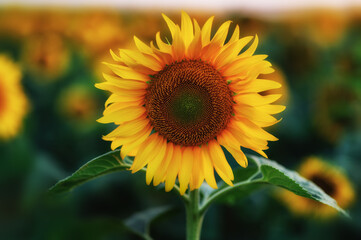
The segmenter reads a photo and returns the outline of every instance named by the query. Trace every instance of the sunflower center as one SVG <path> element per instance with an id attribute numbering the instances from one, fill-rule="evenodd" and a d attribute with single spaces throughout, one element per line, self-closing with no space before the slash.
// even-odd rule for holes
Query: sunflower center
<path id="1" fill-rule="evenodd" d="M 172 117 L 174 121 L 178 122 L 179 124 L 188 125 L 196 124 L 202 120 L 206 109 L 211 107 L 208 94 L 203 88 L 199 88 L 195 85 L 193 88 L 189 85 L 181 85 L 174 91 L 166 105 L 167 112 L 169 113 L 169 117 Z"/>
<path id="2" fill-rule="evenodd" d="M 146 104 L 147 113 L 155 131 L 173 143 L 186 146 L 195 146 L 203 144 L 216 137 L 227 125 L 232 114 L 232 94 L 228 87 L 226 82 L 218 72 L 210 65 L 202 61 L 190 60 L 184 60 L 167 66 L 161 71 L 154 76 L 147 89 Z"/>
<path id="3" fill-rule="evenodd" d="M 313 182 L 319 187 L 327 194 L 330 196 L 333 196 L 335 194 L 336 190 L 335 185 L 328 179 L 322 176 L 315 175 L 310 178 L 310 180 Z"/>

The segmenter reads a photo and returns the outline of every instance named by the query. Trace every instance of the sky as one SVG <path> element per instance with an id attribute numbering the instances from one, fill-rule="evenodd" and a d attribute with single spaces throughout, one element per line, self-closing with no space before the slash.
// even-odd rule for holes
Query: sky
<path id="1" fill-rule="evenodd" d="M 26 5 L 31 6 L 61 6 L 80 7 L 84 6 L 97 7 L 110 7 L 122 9 L 137 9 L 141 8 L 145 9 L 154 8 L 162 10 L 165 9 L 174 9 L 216 11 L 243 10 L 253 12 L 263 12 L 274 13 L 292 10 L 298 10 L 304 8 L 326 7 L 342 9 L 352 8 L 356 6 L 361 7 L 361 0 L 279 0 L 184 0 L 180 1 L 178 0 L 173 1 L 171 0 L 60 0 L 0 0 L 0 5 L 18 5 L 22 6 Z"/>

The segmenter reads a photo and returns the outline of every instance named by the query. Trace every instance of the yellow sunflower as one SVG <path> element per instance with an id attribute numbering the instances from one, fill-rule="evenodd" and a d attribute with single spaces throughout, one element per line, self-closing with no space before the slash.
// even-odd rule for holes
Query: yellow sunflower
<path id="1" fill-rule="evenodd" d="M 231 21 L 224 22 L 211 38 L 212 17 L 208 19 L 202 28 L 195 19 L 191 19 L 186 13 L 182 12 L 181 26 L 177 25 L 166 16 L 163 16 L 171 32 L 172 40 L 163 41 L 159 32 L 156 35 L 156 46 L 151 42 L 149 46 L 134 37 L 138 50 L 120 50 L 118 55 L 111 53 L 117 64 L 107 64 L 117 76 L 103 74 L 106 81 L 95 85 L 100 89 L 107 90 L 112 93 L 105 105 L 104 116 L 97 121 L 101 123 L 114 123 L 119 126 L 112 132 L 104 136 L 105 140 L 112 141 L 112 149 L 121 146 L 121 156 L 135 156 L 131 169 L 133 173 L 147 166 L 146 181 L 149 185 L 153 179 L 154 186 L 165 181 L 165 191 L 171 191 L 178 177 L 181 195 L 189 188 L 198 189 L 204 180 L 213 188 L 217 188 L 214 171 L 230 186 L 234 178 L 232 170 L 223 151 L 229 151 L 240 166 L 247 167 L 247 159 L 240 147 L 246 147 L 266 157 L 263 151 L 267 149 L 268 140 L 275 142 L 276 138 L 262 129 L 279 121 L 270 115 L 283 111 L 286 107 L 270 104 L 278 99 L 280 94 L 261 96 L 258 92 L 281 87 L 279 83 L 264 79 L 259 79 L 258 75 L 274 72 L 270 63 L 264 60 L 267 55 L 254 55 L 258 42 L 258 36 L 239 38 L 239 26 L 236 27 L 231 37 L 226 41 Z M 249 48 L 244 50 L 249 43 Z"/>
<path id="2" fill-rule="evenodd" d="M 300 167 L 299 172 L 303 177 L 312 181 L 322 189 L 330 196 L 335 199 L 340 207 L 345 209 L 353 202 L 355 195 L 353 187 L 345 174 L 339 169 L 327 163 L 316 157 L 310 157 L 304 161 Z M 298 215 L 311 215 L 322 218 L 326 218 L 331 217 L 337 214 L 337 210 L 316 201 L 296 195 L 286 190 L 282 190 L 279 195 L 281 200 L 291 209 L 291 211 Z"/>
<path id="3" fill-rule="evenodd" d="M 0 139 L 8 139 L 14 137 L 19 131 L 22 125 L 22 121 L 24 117 L 27 112 L 28 104 L 27 99 L 23 91 L 21 84 L 21 73 L 19 67 L 4 55 L 0 55 Z"/>
<path id="4" fill-rule="evenodd" d="M 60 35 L 51 33 L 44 34 L 36 35 L 28 38 L 24 45 L 23 49 L 22 56 L 23 63 L 32 74 L 36 75 L 35 79 L 44 82 L 48 81 L 50 82 L 58 79 L 58 77 L 65 73 L 69 65 L 70 59 L 69 49 L 67 49 L 66 44 L 64 40 Z"/>
<path id="5" fill-rule="evenodd" d="M 72 120 L 76 123 L 83 125 L 80 127 L 85 127 L 89 123 L 93 123 L 96 116 L 98 112 L 99 107 L 100 107 L 95 96 L 91 90 L 87 86 L 80 84 L 75 84 L 62 91 L 58 100 L 58 104 L 60 113 L 70 120 Z"/>

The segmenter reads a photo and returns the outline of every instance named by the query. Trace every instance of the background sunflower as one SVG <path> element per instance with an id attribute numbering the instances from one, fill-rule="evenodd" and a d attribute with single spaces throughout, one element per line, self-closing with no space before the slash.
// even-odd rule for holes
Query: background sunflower
<path id="1" fill-rule="evenodd" d="M 155 187 L 144 185 L 145 174 L 112 174 L 84 185 L 65 198 L 50 199 L 45 197 L 48 188 L 90 159 L 109 150 L 109 143 L 100 138 L 115 129 L 116 125 L 99 124 L 94 121 L 101 117 L 105 102 L 111 95 L 93 88 L 94 84 L 102 82 L 101 73 L 108 70 L 99 62 L 116 63 L 110 57 L 109 48 L 118 55 L 118 48 L 137 50 L 133 35 L 137 35 L 143 42 L 157 41 L 153 34 L 160 30 L 165 49 L 172 37 L 158 10 L 100 9 L 64 8 L 60 10 L 44 8 L 11 8 L 0 5 L 0 54 L 6 55 L 7 62 L 15 62 L 18 89 L 23 93 L 10 94 L 1 84 L 5 79 L 1 71 L 6 65 L 0 63 L 0 113 L 4 104 L 3 95 L 17 96 L 11 103 L 20 103 L 11 114 L 18 115 L 10 122 L 19 126 L 11 138 L 0 140 L 0 237 L 6 239 L 48 239 L 57 238 L 100 239 L 105 238 L 140 239 L 127 228 L 132 224 L 142 228 L 135 216 L 151 216 L 155 213 L 164 213 L 152 222 L 151 232 L 155 239 L 184 239 L 184 219 L 179 199 Z M 359 199 L 361 185 L 360 170 L 361 123 L 360 119 L 361 77 L 361 10 L 355 7 L 348 9 L 320 9 L 274 12 L 271 7 L 262 12 L 248 12 L 232 4 L 227 12 L 214 11 L 187 11 L 202 27 L 210 16 L 215 15 L 211 37 L 228 20 L 232 20 L 226 40 L 231 39 L 237 24 L 242 36 L 258 35 L 260 43 L 253 55 L 269 54 L 268 59 L 280 75 L 267 74 L 263 78 L 282 82 L 282 88 L 271 90 L 289 97 L 279 99 L 277 104 L 287 105 L 287 109 L 275 118 L 283 121 L 264 130 L 275 135 L 280 140 L 268 144 L 267 156 L 294 170 L 307 156 L 322 156 L 323 160 L 343 169 L 355 192 L 353 205 L 348 206 L 352 221 L 337 217 L 326 222 L 311 218 L 295 216 L 278 199 L 269 197 L 269 191 L 261 188 L 246 199 L 239 201 L 232 195 L 219 200 L 228 204 L 211 207 L 204 223 L 203 238 L 208 239 L 337 239 L 341 238 L 360 239 L 361 213 L 361 203 Z M 170 201 L 179 205 L 179 209 L 148 209 L 155 206 L 160 206 Z M 235 168 L 238 164 L 227 150 L 222 147 L 230 167 Z M 180 25 L 179 11 L 165 11 L 166 15 Z M 155 176 L 152 181 L 156 185 L 164 179 Z M 242 148 L 246 154 L 252 152 L 246 148 Z M 316 165 L 309 165 L 308 169 L 316 169 Z M 117 76 L 108 71 L 109 78 Z M 214 3 L 208 0 L 208 6 L 212 7 Z M 245 49 L 253 45 L 251 40 Z M 272 1 L 274 7 L 278 1 Z M 333 179 L 339 179 L 335 173 Z M 13 71 L 6 70 L 6 75 Z"/>

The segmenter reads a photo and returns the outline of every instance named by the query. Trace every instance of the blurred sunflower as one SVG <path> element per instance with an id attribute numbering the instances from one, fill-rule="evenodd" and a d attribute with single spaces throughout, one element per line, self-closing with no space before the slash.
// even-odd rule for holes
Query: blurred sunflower
<path id="1" fill-rule="evenodd" d="M 36 13 L 33 11 L 26 11 L 22 9 L 9 9 L 5 10 L 3 9 L 0 14 L 0 33 L 2 32 L 8 35 L 16 37 L 25 37 L 30 35 L 33 34 L 36 28 Z"/>
<path id="2" fill-rule="evenodd" d="M 358 129 L 361 127 L 361 104 L 360 106 L 361 96 L 357 89 L 359 89 L 357 85 L 353 86 L 350 82 L 350 84 L 338 82 L 325 86 L 319 91 L 317 93 L 314 106 L 314 122 L 315 128 L 321 136 L 327 141 L 335 144 L 346 131 Z"/>
<path id="3" fill-rule="evenodd" d="M 254 55 L 258 42 L 258 36 L 239 38 L 239 26 L 236 27 L 230 39 L 226 42 L 230 21 L 223 23 L 211 39 L 211 32 L 213 17 L 209 18 L 201 29 L 197 21 L 182 12 L 181 27 L 163 15 L 171 33 L 172 43 L 164 43 L 158 31 L 156 35 L 157 47 L 151 42 L 149 47 L 136 37 L 134 38 L 138 51 L 120 49 L 119 55 L 111 53 L 118 64 L 107 64 L 118 77 L 104 74 L 106 81 L 95 85 L 100 89 L 107 90 L 112 93 L 107 101 L 103 117 L 97 120 L 101 123 L 114 123 L 119 126 L 112 132 L 105 136 L 105 140 L 112 141 L 112 150 L 122 145 L 121 156 L 135 156 L 131 169 L 133 173 L 138 171 L 147 165 L 146 181 L 149 185 L 153 179 L 154 186 L 164 181 L 166 191 L 171 191 L 178 176 L 181 195 L 189 186 L 191 190 L 199 188 L 204 180 L 213 188 L 217 188 L 214 171 L 228 184 L 232 186 L 233 173 L 223 151 L 228 151 L 242 167 L 247 167 L 247 159 L 239 146 L 245 147 L 267 157 L 263 150 L 267 149 L 268 141 L 276 141 L 276 138 L 262 129 L 279 121 L 270 115 L 283 111 L 286 107 L 270 104 L 280 98 L 279 94 L 263 96 L 257 93 L 282 86 L 277 82 L 258 78 L 259 74 L 266 74 L 274 71 L 269 62 L 264 60 L 267 55 Z M 243 48 L 253 40 L 248 49 Z"/>
<path id="4" fill-rule="evenodd" d="M 355 197 L 354 190 L 346 175 L 338 168 L 327 163 L 316 157 L 310 157 L 304 161 L 300 167 L 299 174 L 315 183 L 317 185 L 326 193 L 337 201 L 338 205 L 345 210 L 353 201 Z M 291 192 L 284 190 L 282 190 L 279 194 L 280 199 L 289 207 L 291 211 L 298 215 L 310 215 L 322 218 L 328 218 L 337 214 L 337 210 L 316 201 L 296 195 Z"/>
<path id="5" fill-rule="evenodd" d="M 28 102 L 21 85 L 21 73 L 19 67 L 4 55 L 0 55 L 0 139 L 8 139 L 13 137 L 18 134 L 21 128 L 23 119 L 28 109 Z"/>
<path id="6" fill-rule="evenodd" d="M 116 45 L 121 45 L 125 41 L 127 36 L 124 32 L 122 25 L 122 22 L 118 15 L 111 12 L 94 11 L 77 15 L 69 31 L 70 32 L 70 36 L 84 48 L 87 54 L 102 54 L 110 48 Z"/>
<path id="7" fill-rule="evenodd" d="M 57 34 L 49 33 L 45 34 L 35 35 L 28 38 L 24 45 L 22 56 L 24 66 L 34 75 L 36 75 L 36 79 L 40 81 L 51 81 L 55 80 L 60 76 L 66 71 L 69 64 L 70 58 L 70 54 L 62 37 Z"/>
<path id="8" fill-rule="evenodd" d="M 60 112 L 67 118 L 74 122 L 82 124 L 82 125 L 87 124 L 93 123 L 95 118 L 98 113 L 99 106 L 97 100 L 94 93 L 85 85 L 80 84 L 76 84 L 63 90 L 59 97 L 58 104 Z"/>
<path id="9" fill-rule="evenodd" d="M 349 20 L 347 15 L 341 11 L 328 9 L 323 11 L 319 10 L 317 12 L 313 12 L 308 15 L 305 20 L 306 26 L 306 32 L 307 30 L 306 36 L 309 36 L 311 40 L 317 44 L 322 47 L 326 47 L 334 45 L 339 43 L 343 38 L 347 29 Z"/>

